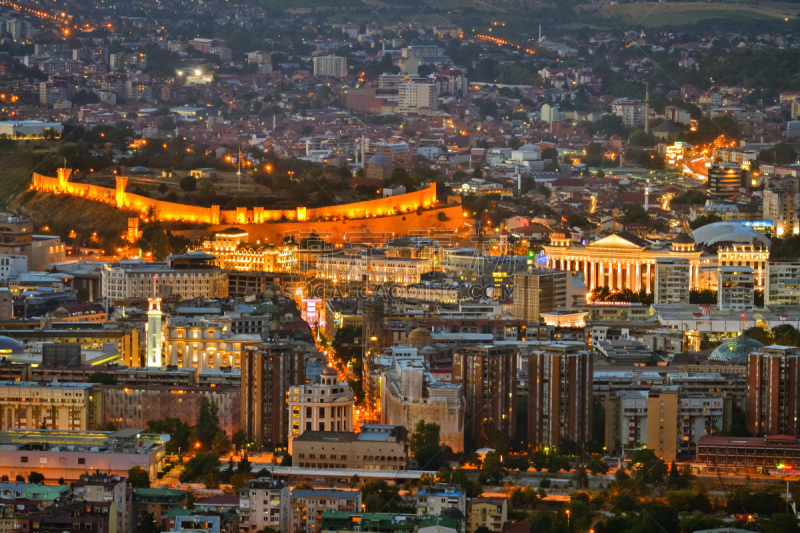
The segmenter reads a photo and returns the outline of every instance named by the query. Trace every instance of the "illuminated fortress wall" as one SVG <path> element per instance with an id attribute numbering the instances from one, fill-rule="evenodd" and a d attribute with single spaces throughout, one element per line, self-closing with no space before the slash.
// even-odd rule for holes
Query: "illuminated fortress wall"
<path id="1" fill-rule="evenodd" d="M 416 216 L 416 209 L 428 209 L 436 206 L 436 186 L 406 194 L 362 202 L 310 209 L 304 207 L 288 210 L 269 210 L 262 207 L 220 210 L 220 206 L 201 207 L 162 201 L 127 192 L 128 177 L 117 176 L 115 189 L 69 181 L 72 169 L 58 169 L 58 174 L 55 178 L 33 173 L 32 188 L 37 191 L 75 196 L 106 203 L 120 208 L 139 212 L 144 216 L 152 212 L 155 219 L 166 221 L 179 221 L 217 225 L 246 225 L 270 222 L 277 227 L 253 232 L 262 234 L 266 239 L 299 229 L 296 222 L 315 222 L 322 232 L 338 238 L 345 238 L 348 232 L 362 233 L 366 227 L 378 233 L 407 234 L 403 217 L 414 217 L 416 229 L 457 229 L 461 222 L 461 206 L 449 206 L 444 209 L 447 220 L 443 221 L 438 219 L 439 208 L 431 216 L 425 212 Z"/>

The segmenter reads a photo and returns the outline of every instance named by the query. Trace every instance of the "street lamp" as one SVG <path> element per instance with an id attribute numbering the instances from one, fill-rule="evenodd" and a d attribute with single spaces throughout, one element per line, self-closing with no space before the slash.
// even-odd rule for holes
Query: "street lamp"
<path id="1" fill-rule="evenodd" d="M 568 522 L 568 532 L 570 528 L 570 511 L 569 509 L 567 510 L 566 511 Z"/>

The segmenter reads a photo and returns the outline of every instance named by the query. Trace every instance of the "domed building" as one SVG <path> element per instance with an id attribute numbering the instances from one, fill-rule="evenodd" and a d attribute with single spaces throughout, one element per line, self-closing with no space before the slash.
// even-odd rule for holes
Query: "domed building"
<path id="1" fill-rule="evenodd" d="M 737 364 L 743 365 L 747 363 L 748 354 L 765 346 L 760 342 L 745 336 L 741 336 L 734 339 L 729 340 L 719 345 L 712 353 L 709 358 L 709 362 Z"/>
<path id="2" fill-rule="evenodd" d="M 378 179 L 385 181 L 389 179 L 395 166 L 388 158 L 380 154 L 376 154 L 367 161 L 365 167 L 365 176 L 368 178 Z"/>
<path id="3" fill-rule="evenodd" d="M 0 356 L 8 358 L 16 355 L 20 355 L 24 353 L 24 345 L 20 342 L 12 338 L 5 336 L 0 336 Z"/>

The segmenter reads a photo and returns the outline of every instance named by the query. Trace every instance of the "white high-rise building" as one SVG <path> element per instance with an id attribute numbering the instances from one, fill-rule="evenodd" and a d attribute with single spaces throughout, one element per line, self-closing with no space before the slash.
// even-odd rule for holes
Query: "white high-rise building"
<path id="1" fill-rule="evenodd" d="M 427 109 L 432 110 L 436 108 L 437 99 L 438 95 L 436 86 L 432 84 L 408 83 L 398 85 L 398 111 L 401 113 L 416 113 L 423 109 Z"/>
<path id="2" fill-rule="evenodd" d="M 314 77 L 331 77 L 342 78 L 346 76 L 348 71 L 347 59 L 342 57 L 332 56 L 323 56 L 319 57 L 314 57 L 313 61 Z"/>
<path id="3" fill-rule="evenodd" d="M 720 311 L 750 311 L 754 309 L 754 283 L 755 279 L 752 267 L 746 266 L 719 266 L 718 289 L 718 306 Z"/>
<path id="4" fill-rule="evenodd" d="M 620 98 L 612 102 L 612 113 L 616 116 L 621 117 L 624 126 L 630 128 L 636 128 L 644 126 L 644 104 L 640 101 L 627 98 Z"/>
<path id="5" fill-rule="evenodd" d="M 655 280 L 654 303 L 659 304 L 674 304 L 689 303 L 690 283 L 690 264 L 688 259 L 684 258 L 657 258 L 655 268 Z"/>

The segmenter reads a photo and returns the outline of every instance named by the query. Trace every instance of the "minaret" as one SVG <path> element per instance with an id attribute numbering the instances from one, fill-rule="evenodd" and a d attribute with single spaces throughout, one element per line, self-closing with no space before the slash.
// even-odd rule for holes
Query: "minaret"
<path id="1" fill-rule="evenodd" d="M 366 150 L 365 148 L 366 140 L 364 136 L 365 132 L 362 128 L 361 149 L 361 168 L 362 168 L 366 170 L 365 165 L 365 158 Z"/>
<path id="2" fill-rule="evenodd" d="M 273 116 L 273 120 L 272 131 L 275 131 L 276 129 L 276 120 L 277 116 L 275 113 Z"/>
<path id="3" fill-rule="evenodd" d="M 645 189 L 644 208 L 646 214 L 649 210 L 649 181 L 646 185 Z"/>
<path id="4" fill-rule="evenodd" d="M 161 298 L 157 298 L 157 276 L 153 276 L 153 282 L 154 292 L 153 297 L 148 299 L 148 310 L 147 314 L 148 318 L 146 344 L 146 367 L 162 367 L 162 323 Z"/>
<path id="5" fill-rule="evenodd" d="M 649 81 L 646 84 L 646 96 L 644 106 L 644 129 L 645 133 L 649 133 Z"/>
<path id="6" fill-rule="evenodd" d="M 540 22 L 539 27 L 538 38 L 538 42 L 541 43 L 542 41 L 542 27 Z"/>

